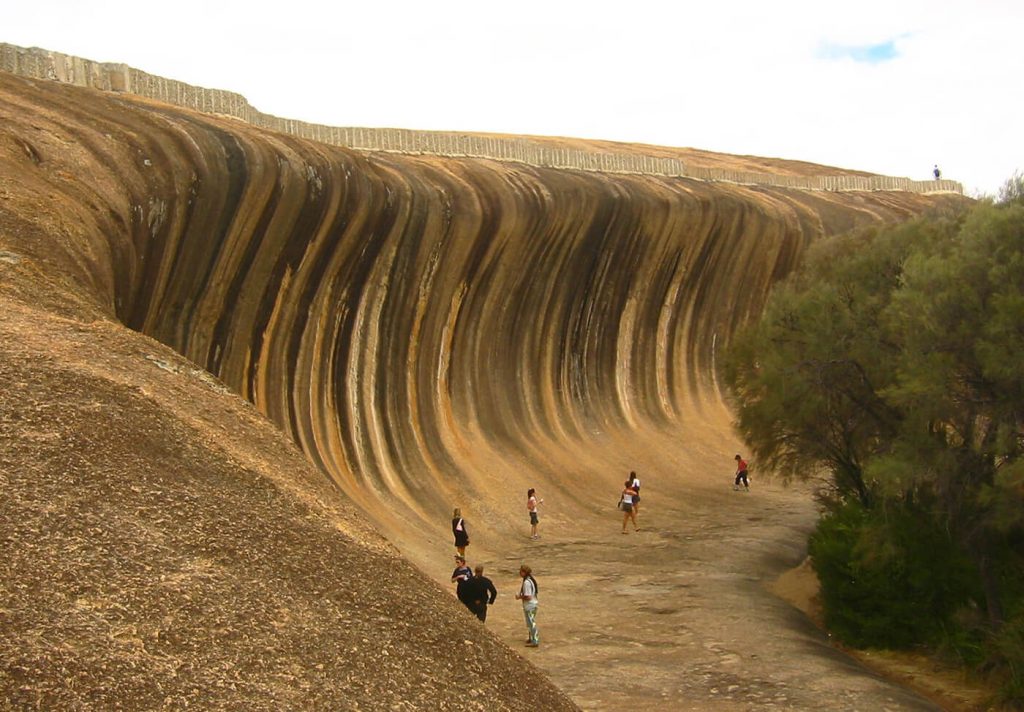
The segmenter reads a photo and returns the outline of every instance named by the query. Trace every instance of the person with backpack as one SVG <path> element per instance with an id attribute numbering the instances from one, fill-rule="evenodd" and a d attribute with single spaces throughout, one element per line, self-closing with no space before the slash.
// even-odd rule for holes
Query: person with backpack
<path id="1" fill-rule="evenodd" d="M 522 583 L 519 591 L 516 595 L 516 599 L 522 601 L 524 615 L 529 634 L 529 639 L 526 647 L 539 647 L 539 635 L 536 622 L 536 617 L 539 604 L 538 596 L 539 590 L 537 583 L 532 574 L 531 567 L 523 564 L 520 569 L 519 574 L 522 579 Z"/>
<path id="2" fill-rule="evenodd" d="M 458 507 L 453 510 L 452 525 L 452 529 L 455 542 L 455 546 L 459 554 L 465 556 L 465 547 L 469 545 L 469 537 L 465 522 L 461 515 L 461 511 Z"/>

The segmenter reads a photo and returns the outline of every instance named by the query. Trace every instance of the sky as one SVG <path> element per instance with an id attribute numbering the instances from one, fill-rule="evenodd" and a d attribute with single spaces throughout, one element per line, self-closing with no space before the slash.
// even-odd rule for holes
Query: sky
<path id="1" fill-rule="evenodd" d="M 630 0 L 611 3 L 553 0 L 419 2 L 408 0 L 294 0 L 269 4 L 237 1 L 49 0 L 35 3 L 5 3 L 0 24 L 0 42 L 52 50 L 103 62 L 122 62 L 152 74 L 242 94 L 261 112 L 328 125 L 489 132 L 615 140 L 799 160 L 920 180 L 929 179 L 936 163 L 945 177 L 962 182 L 968 195 L 995 194 L 1006 179 L 1024 168 L 1024 4 L 1021 0 L 859 0 L 855 1 Z"/>

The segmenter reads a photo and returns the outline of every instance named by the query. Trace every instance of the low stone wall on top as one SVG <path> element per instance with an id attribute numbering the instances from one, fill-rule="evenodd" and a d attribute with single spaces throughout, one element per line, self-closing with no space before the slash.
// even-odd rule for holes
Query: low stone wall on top
<path id="1" fill-rule="evenodd" d="M 535 166 L 589 171 L 654 175 L 808 190 L 845 191 L 901 191 L 921 193 L 953 192 L 963 194 L 962 184 L 948 180 L 915 181 L 905 178 L 882 176 L 789 176 L 686 166 L 682 160 L 634 153 L 611 153 L 554 147 L 523 138 L 490 137 L 463 133 L 348 127 L 331 127 L 273 116 L 257 111 L 241 94 L 193 86 L 182 82 L 148 74 L 120 63 L 102 63 L 36 48 L 27 49 L 0 42 L 0 70 L 33 79 L 48 79 L 106 91 L 125 92 L 206 113 L 228 115 L 259 127 L 329 144 L 360 150 L 480 158 L 523 163 Z"/>

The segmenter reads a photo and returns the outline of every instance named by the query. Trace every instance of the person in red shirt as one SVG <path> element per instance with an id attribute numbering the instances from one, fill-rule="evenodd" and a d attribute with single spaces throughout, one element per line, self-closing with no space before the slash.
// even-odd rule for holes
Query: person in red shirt
<path id="1" fill-rule="evenodd" d="M 734 457 L 737 463 L 737 467 L 734 485 L 734 490 L 738 491 L 742 480 L 744 491 L 749 491 L 748 470 L 748 466 L 745 460 L 742 459 L 741 455 L 738 454 Z"/>

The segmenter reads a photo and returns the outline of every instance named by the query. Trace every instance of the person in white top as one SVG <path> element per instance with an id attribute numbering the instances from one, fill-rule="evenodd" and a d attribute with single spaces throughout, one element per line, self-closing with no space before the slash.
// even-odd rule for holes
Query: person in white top
<path id="1" fill-rule="evenodd" d="M 636 512 L 634 506 L 634 500 L 636 492 L 631 485 L 631 481 L 626 481 L 621 496 L 620 505 L 624 513 L 622 527 L 622 534 L 627 534 L 626 527 L 628 521 L 632 519 L 635 531 L 639 531 L 636 518 Z"/>
<path id="2" fill-rule="evenodd" d="M 629 475 L 629 479 L 628 486 L 631 486 L 635 490 L 635 494 L 633 498 L 633 508 L 634 512 L 638 517 L 640 502 L 640 491 L 641 483 L 635 472 L 631 471 Z"/>
<path id="3" fill-rule="evenodd" d="M 532 575 L 532 571 L 530 567 L 524 564 L 520 568 L 519 574 L 523 580 L 520 590 L 516 595 L 516 599 L 522 601 L 525 619 L 529 634 L 529 639 L 526 647 L 539 647 L 539 635 L 536 623 L 536 615 L 539 604 L 538 597 L 538 587 L 536 581 Z"/>
<path id="4" fill-rule="evenodd" d="M 534 488 L 528 488 L 528 499 L 527 508 L 530 516 L 531 528 L 531 539 L 538 539 L 541 537 L 537 532 L 539 522 L 538 505 L 545 501 L 542 499 L 537 499 Z"/>

